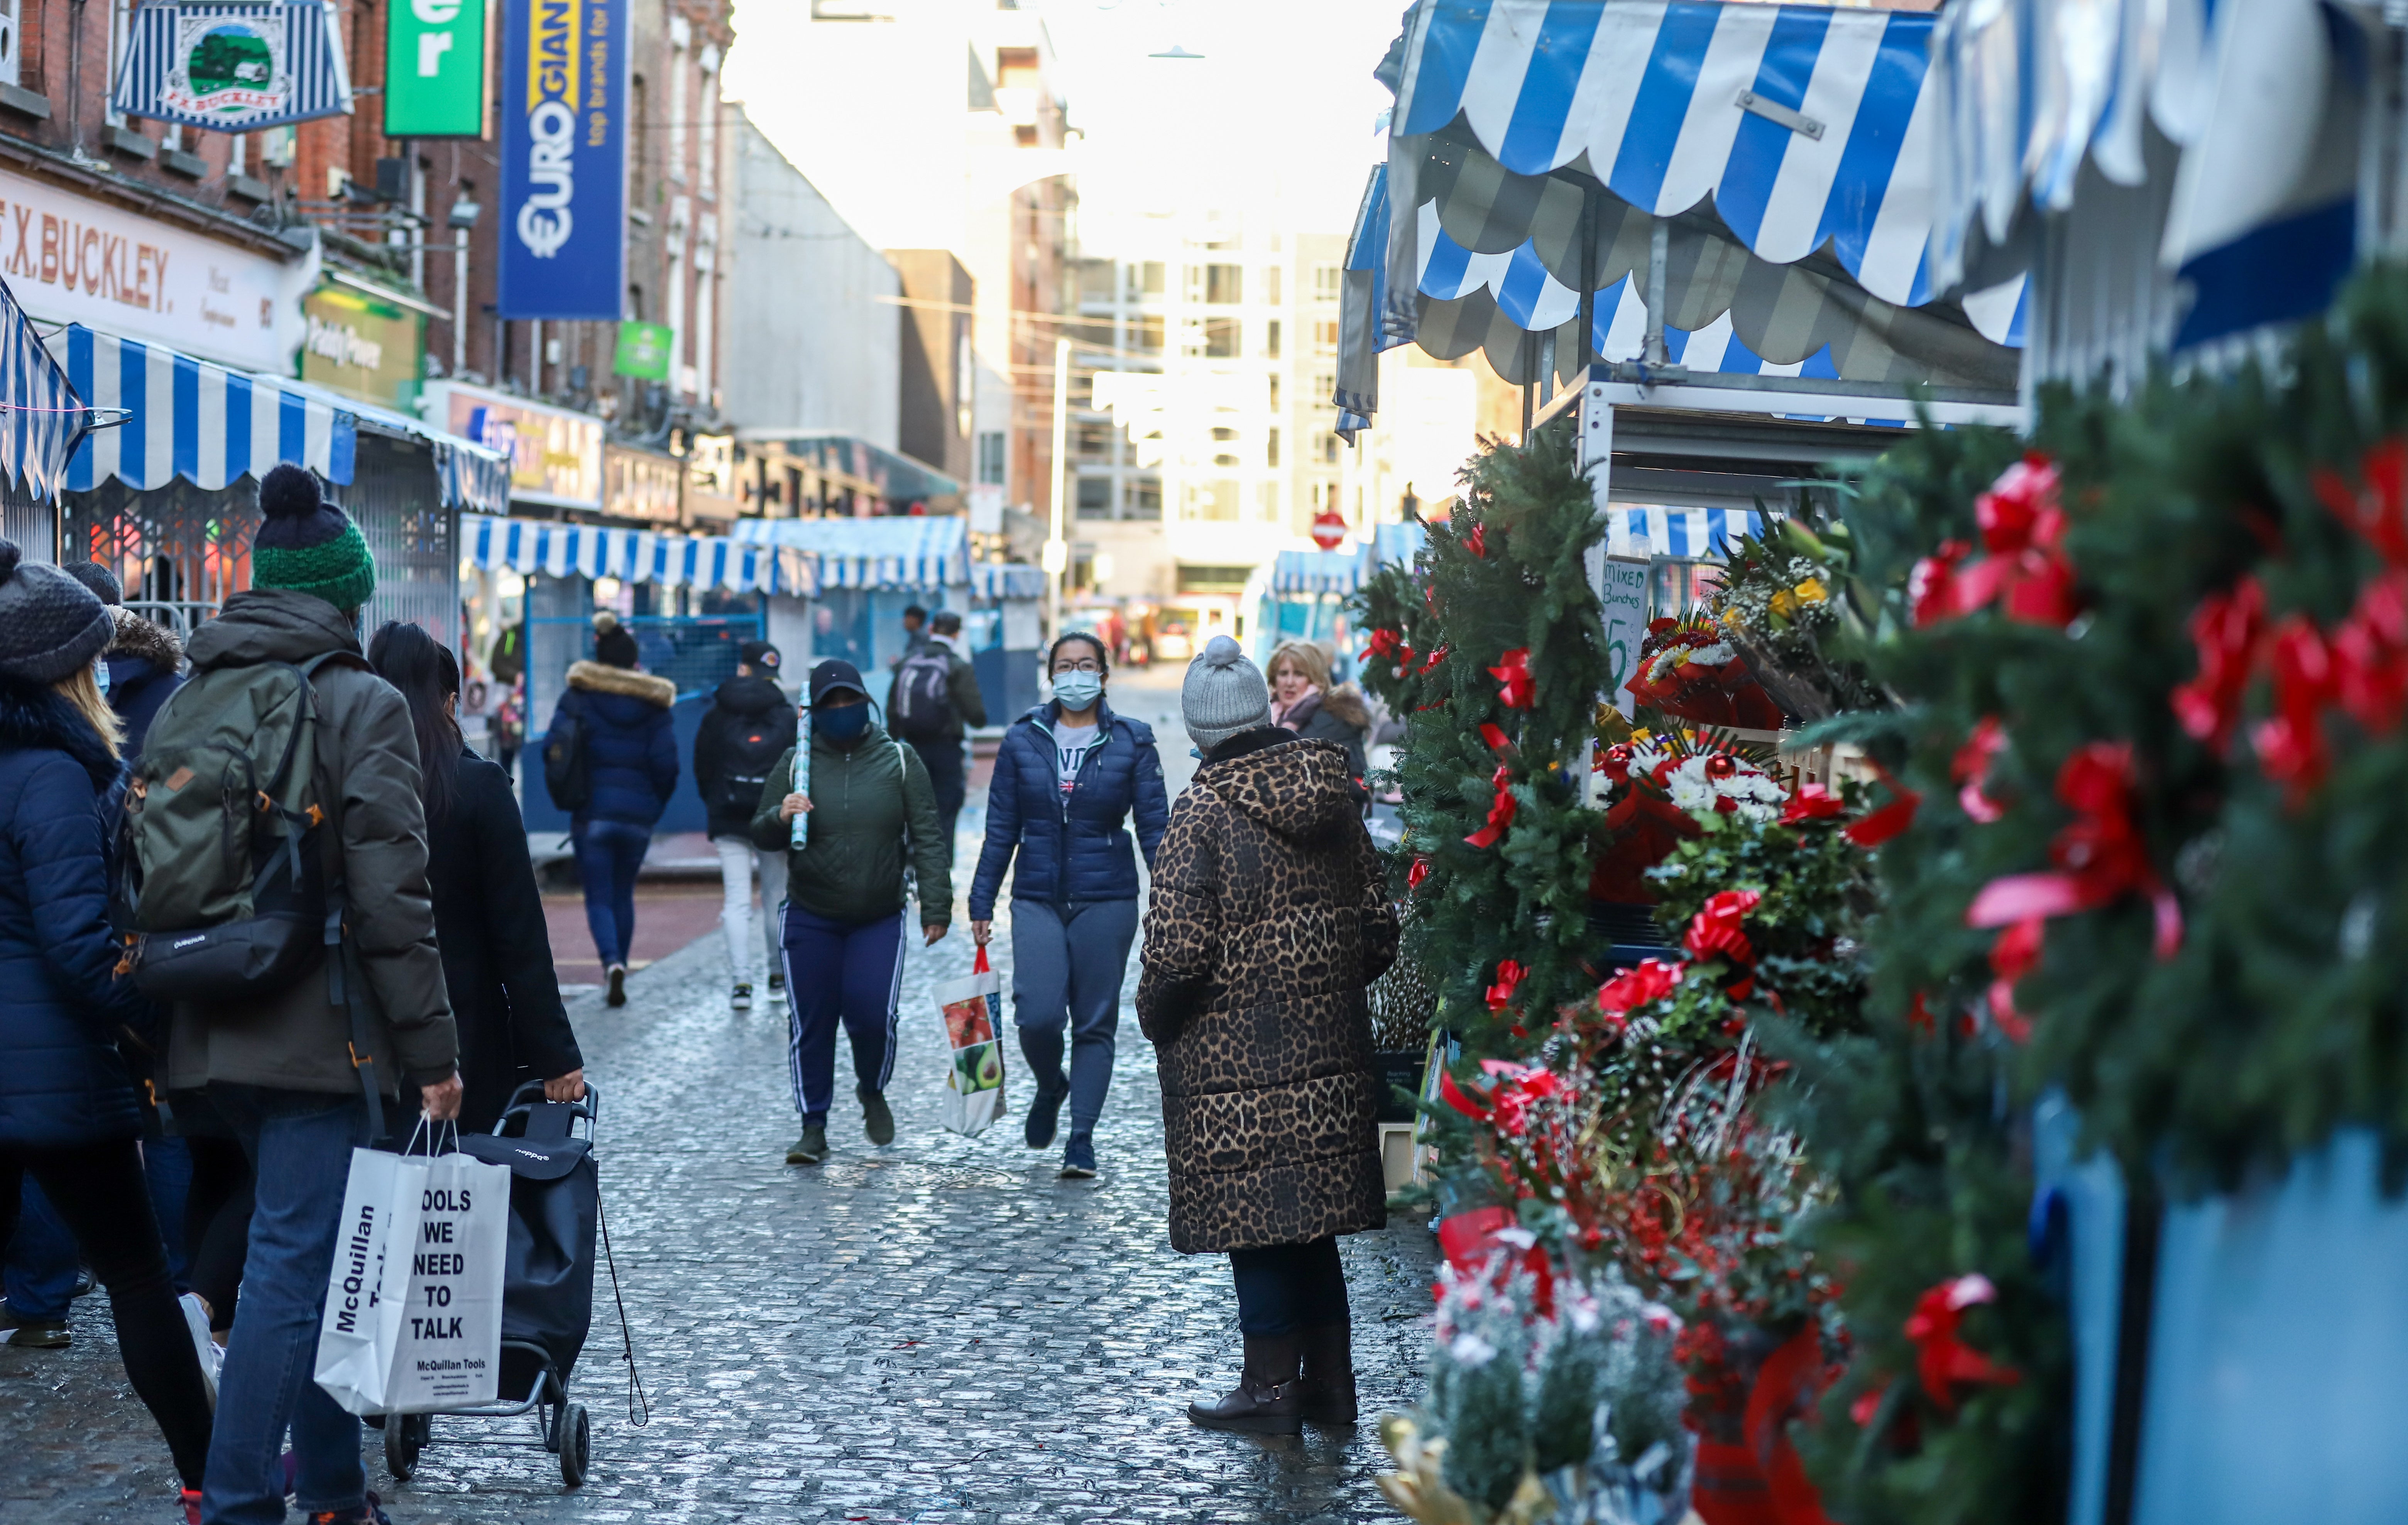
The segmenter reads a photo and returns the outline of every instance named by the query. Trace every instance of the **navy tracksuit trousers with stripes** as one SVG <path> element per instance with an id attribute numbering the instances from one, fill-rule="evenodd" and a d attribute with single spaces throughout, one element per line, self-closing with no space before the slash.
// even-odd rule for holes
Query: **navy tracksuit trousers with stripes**
<path id="1" fill-rule="evenodd" d="M 891 1079 L 904 947 L 902 912 L 868 923 L 850 924 L 821 917 L 790 904 L 784 907 L 781 939 L 786 992 L 790 1006 L 790 1070 L 797 1108 L 805 1124 L 824 1124 L 832 1103 L 836 1033 L 840 1023 L 850 1040 L 857 1083 L 863 1090 L 882 1092 Z"/>

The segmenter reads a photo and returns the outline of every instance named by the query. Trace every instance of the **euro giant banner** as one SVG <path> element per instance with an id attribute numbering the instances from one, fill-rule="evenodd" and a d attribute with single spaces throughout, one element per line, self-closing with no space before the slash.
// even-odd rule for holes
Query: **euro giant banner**
<path id="1" fill-rule="evenodd" d="M 627 151 L 631 136 L 626 117 L 628 50 L 627 0 L 508 0 L 504 22 L 499 313 L 507 319 L 618 320 L 623 314 Z"/>

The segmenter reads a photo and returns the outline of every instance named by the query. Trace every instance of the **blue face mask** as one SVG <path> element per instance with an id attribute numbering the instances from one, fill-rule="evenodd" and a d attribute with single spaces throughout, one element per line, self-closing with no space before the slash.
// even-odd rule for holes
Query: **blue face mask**
<path id="1" fill-rule="evenodd" d="M 94 661 L 94 676 L 97 688 L 102 697 L 106 698 L 110 691 L 111 676 L 106 655 Z"/>
<path id="2" fill-rule="evenodd" d="M 811 725 L 813 732 L 840 746 L 849 744 L 863 735 L 869 721 L 869 706 L 864 703 L 831 709 L 813 709 Z"/>
<path id="3" fill-rule="evenodd" d="M 1103 680 L 1099 674 L 1074 670 L 1056 674 L 1053 680 L 1054 694 L 1065 711 L 1082 712 L 1093 707 L 1103 692 Z"/>

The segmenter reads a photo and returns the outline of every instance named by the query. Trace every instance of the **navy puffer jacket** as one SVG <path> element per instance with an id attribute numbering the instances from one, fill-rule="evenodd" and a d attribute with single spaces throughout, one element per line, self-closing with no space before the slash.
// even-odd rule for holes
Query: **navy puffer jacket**
<path id="1" fill-rule="evenodd" d="M 141 1116 L 128 1067 L 115 1045 L 121 1030 L 147 1027 L 152 1011 L 128 981 L 112 978 L 118 957 L 109 929 L 105 802 L 112 798 L 119 765 L 75 707 L 49 688 L 0 681 L 0 1147 L 66 1148 L 132 1138 L 139 1132 Z"/>
<path id="2" fill-rule="evenodd" d="M 1007 870 L 1018 853 L 1012 899 L 1061 905 L 1138 898 L 1140 886 L 1126 822 L 1134 822 L 1137 847 L 1151 864 L 1168 819 L 1168 804 L 1159 757 L 1151 727 L 1099 707 L 1097 741 L 1087 751 L 1067 798 L 1060 786 L 1053 727 L 1059 706 L 1052 700 L 1012 724 L 1000 744 L 988 794 L 986 835 L 969 894 L 971 920 L 990 920 Z"/>
<path id="3" fill-rule="evenodd" d="M 676 698 L 675 686 L 666 679 L 589 661 L 573 663 L 567 674 L 569 689 L 556 706 L 552 731 L 556 732 L 563 715 L 576 715 L 585 727 L 590 798 L 585 807 L 573 813 L 577 821 L 595 819 L 651 827 L 657 823 L 677 784 L 680 770 L 671 709 Z"/>

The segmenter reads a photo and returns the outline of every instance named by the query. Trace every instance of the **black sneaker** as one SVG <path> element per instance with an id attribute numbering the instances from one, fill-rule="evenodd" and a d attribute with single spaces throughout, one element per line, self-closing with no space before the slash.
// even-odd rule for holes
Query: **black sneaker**
<path id="1" fill-rule="evenodd" d="M 824 1162 L 829 1153 L 824 1126 L 811 1124 L 804 1126 L 800 1138 L 787 1150 L 785 1158 L 788 1165 L 815 1165 Z"/>
<path id="2" fill-rule="evenodd" d="M 1091 1179 L 1097 1175 L 1096 1158 L 1091 1136 L 1083 1132 L 1073 1132 L 1066 1144 L 1063 1163 L 1058 1176 L 1064 1179 Z"/>
<path id="3" fill-rule="evenodd" d="M 866 1133 L 872 1145 L 882 1146 L 893 1144 L 896 1134 L 895 1121 L 891 1111 L 881 1093 L 863 1087 L 856 1090 L 864 1111 Z"/>
<path id="4" fill-rule="evenodd" d="M 0 1304 L 0 1331 L 6 1331 L 5 1344 L 18 1348 L 52 1349 L 67 1348 L 72 1343 L 70 1331 L 63 1320 L 29 1319 Z"/>
<path id="5" fill-rule="evenodd" d="M 1052 1145 L 1057 1134 L 1059 1111 L 1068 1093 L 1067 1083 L 1058 1089 L 1050 1090 L 1040 1087 L 1030 1103 L 1025 1122 L 1025 1142 L 1030 1149 L 1043 1149 Z"/>
<path id="6" fill-rule="evenodd" d="M 626 1003 L 625 987 L 627 971 L 624 965 L 611 965 L 607 972 L 608 987 L 606 1001 L 609 1007 L 621 1007 Z"/>
<path id="7" fill-rule="evenodd" d="M 767 989 L 773 992 L 781 992 L 785 988 L 782 971 L 775 969 L 768 974 L 767 985 Z"/>
<path id="8" fill-rule="evenodd" d="M 738 982 L 734 985 L 731 999 L 732 1009 L 738 1012 L 746 1012 L 750 1010 L 752 1002 L 752 989 L 751 984 L 744 982 Z"/>

